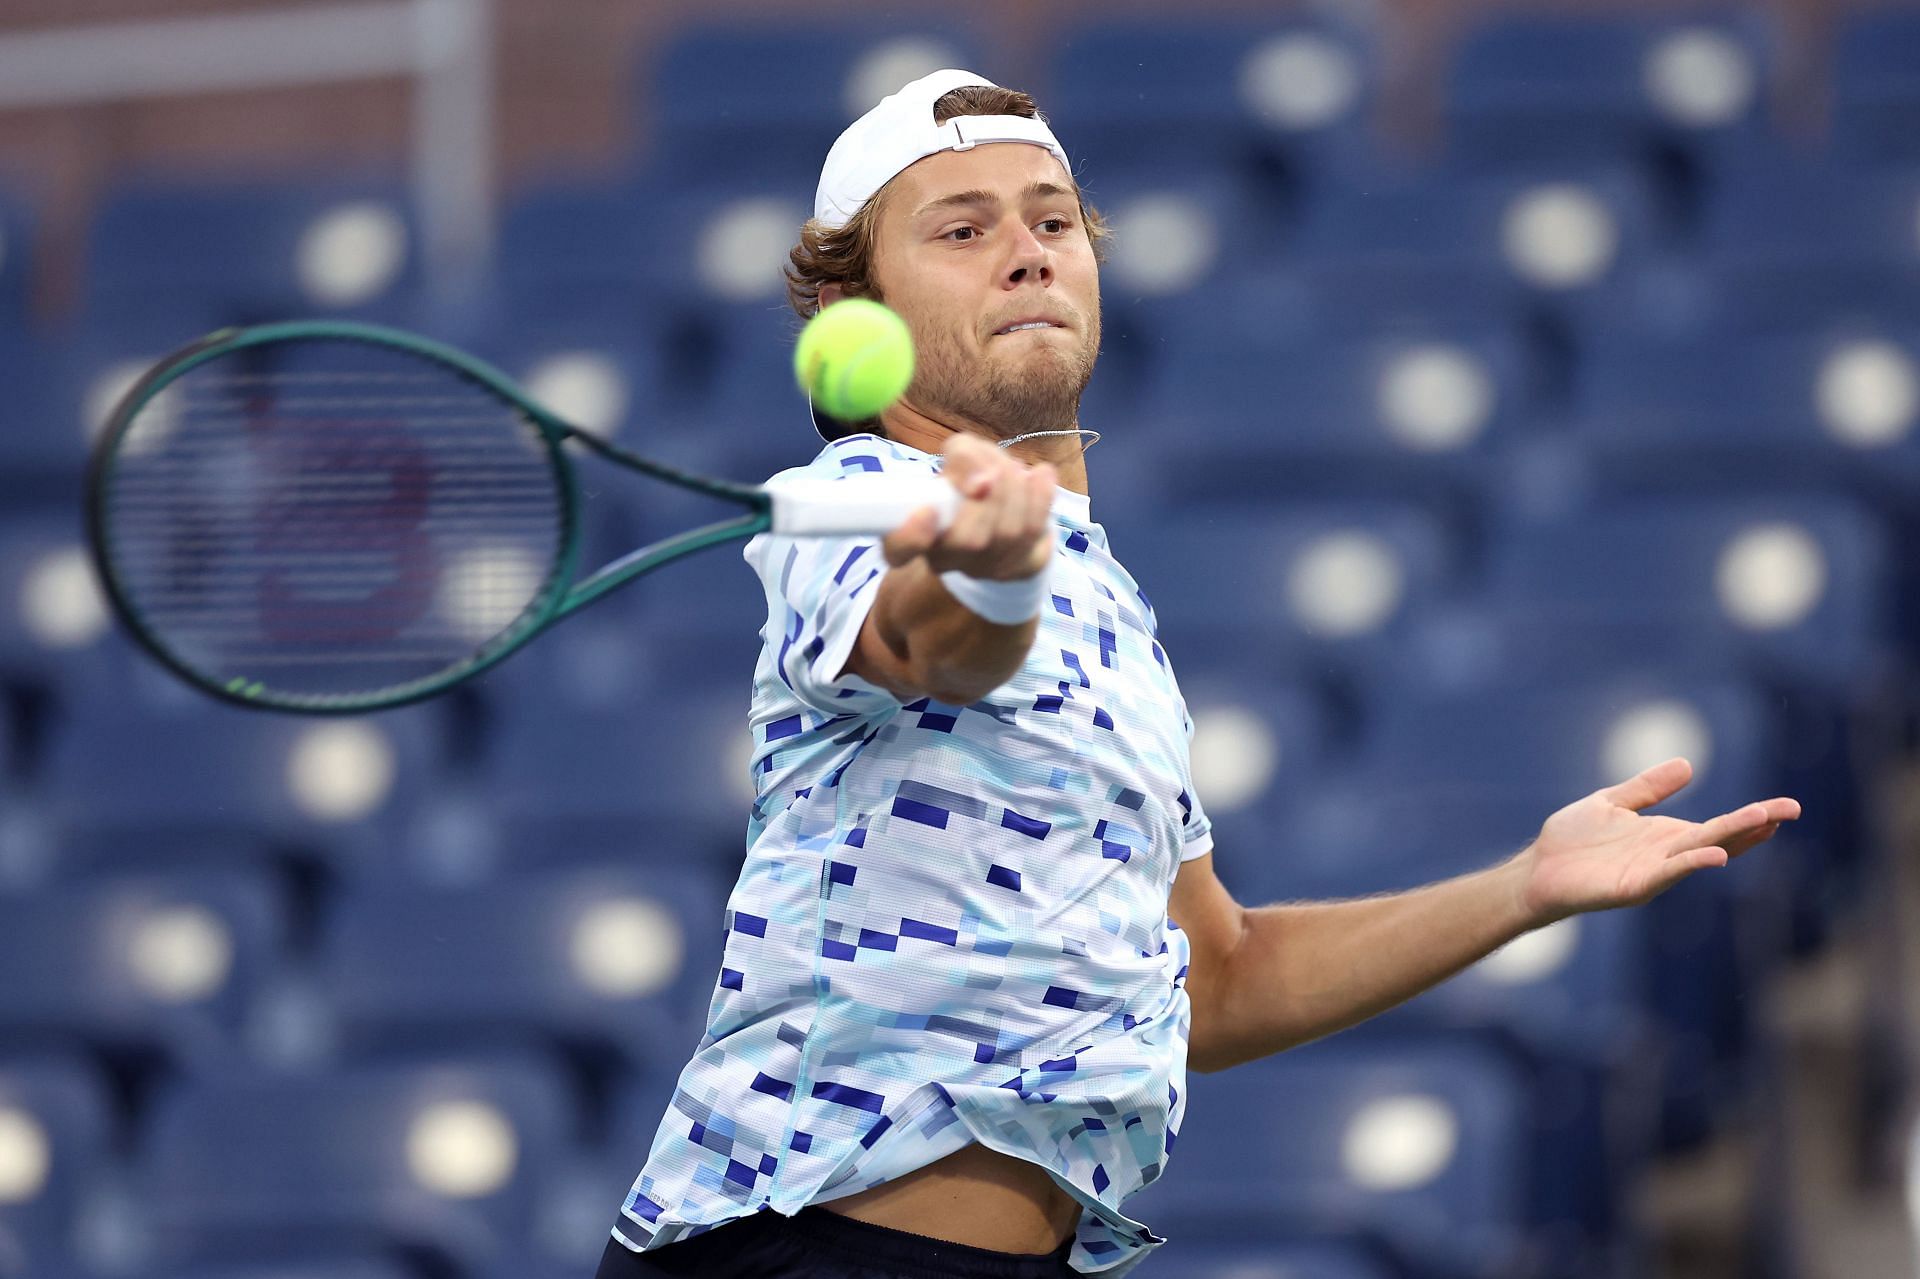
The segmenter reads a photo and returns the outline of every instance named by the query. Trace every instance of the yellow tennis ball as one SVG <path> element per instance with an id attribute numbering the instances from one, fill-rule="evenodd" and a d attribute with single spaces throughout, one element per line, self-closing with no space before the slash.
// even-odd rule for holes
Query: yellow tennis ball
<path id="1" fill-rule="evenodd" d="M 911 382 L 914 369 L 914 347 L 906 323 L 891 309 L 870 299 L 850 298 L 823 308 L 803 329 L 795 350 L 794 367 L 800 385 L 822 411 L 846 422 L 871 419 L 900 398 Z"/>

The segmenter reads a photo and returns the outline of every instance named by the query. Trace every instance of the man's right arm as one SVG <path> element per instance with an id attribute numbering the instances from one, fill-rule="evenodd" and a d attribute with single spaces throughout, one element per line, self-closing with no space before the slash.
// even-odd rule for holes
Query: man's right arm
<path id="1" fill-rule="evenodd" d="M 908 702 L 928 695 L 949 705 L 968 705 L 1010 679 L 1024 662 L 1038 631 L 1038 615 L 1010 625 L 991 621 L 961 603 L 942 582 L 939 574 L 955 571 L 983 581 L 1015 581 L 1045 572 L 1053 553 L 1052 497 L 1058 480 L 1051 465 L 1028 466 L 977 437 L 961 435 L 948 441 L 944 473 L 965 499 L 951 526 L 941 533 L 930 510 L 918 512 L 884 541 L 889 567 L 848 659 L 846 670 Z"/>

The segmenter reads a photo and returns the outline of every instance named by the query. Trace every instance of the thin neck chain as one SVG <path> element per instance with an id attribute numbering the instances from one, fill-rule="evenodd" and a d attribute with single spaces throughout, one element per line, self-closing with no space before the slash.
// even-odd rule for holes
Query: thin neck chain
<path id="1" fill-rule="evenodd" d="M 1083 436 L 1083 452 L 1088 449 L 1101 438 L 1100 433 L 1089 429 L 1072 428 L 1036 431 L 1027 433 L 998 442 L 1000 447 L 1005 448 L 1017 443 L 1036 438 L 1071 435 Z"/>

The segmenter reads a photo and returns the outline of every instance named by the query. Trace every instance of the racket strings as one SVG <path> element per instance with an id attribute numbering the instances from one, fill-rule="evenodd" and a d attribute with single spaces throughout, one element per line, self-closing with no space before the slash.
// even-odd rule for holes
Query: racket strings
<path id="1" fill-rule="evenodd" d="M 189 371 L 141 408 L 120 439 L 105 505 L 108 556 L 126 602 L 169 652 L 204 678 L 296 697 L 372 698 L 464 668 L 540 609 L 552 587 L 566 540 L 566 508 L 547 447 L 536 428 L 490 390 L 420 356 L 359 343 L 321 340 L 229 354 Z"/>

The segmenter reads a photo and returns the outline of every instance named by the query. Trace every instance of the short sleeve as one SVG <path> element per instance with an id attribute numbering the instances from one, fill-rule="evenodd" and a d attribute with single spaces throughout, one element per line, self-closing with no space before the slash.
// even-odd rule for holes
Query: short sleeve
<path id="1" fill-rule="evenodd" d="M 743 555 L 763 582 L 768 606 L 768 621 L 764 636 L 777 678 L 803 703 L 827 715 L 866 714 L 896 708 L 900 703 L 892 693 L 844 670 L 887 570 L 879 536 L 839 537 L 798 537 L 763 534 L 749 540 Z M 878 471 L 927 473 L 935 468 L 933 457 L 866 434 L 831 443 L 802 473 L 841 476 Z"/>
<path id="2" fill-rule="evenodd" d="M 1183 818 L 1180 861 L 1184 862 L 1196 859 L 1212 851 L 1214 846 L 1210 821 L 1197 796 L 1191 774 L 1190 751 L 1194 730 L 1194 724 L 1182 698 L 1181 712 L 1186 748 L 1181 762 L 1184 788 L 1178 798 Z"/>

